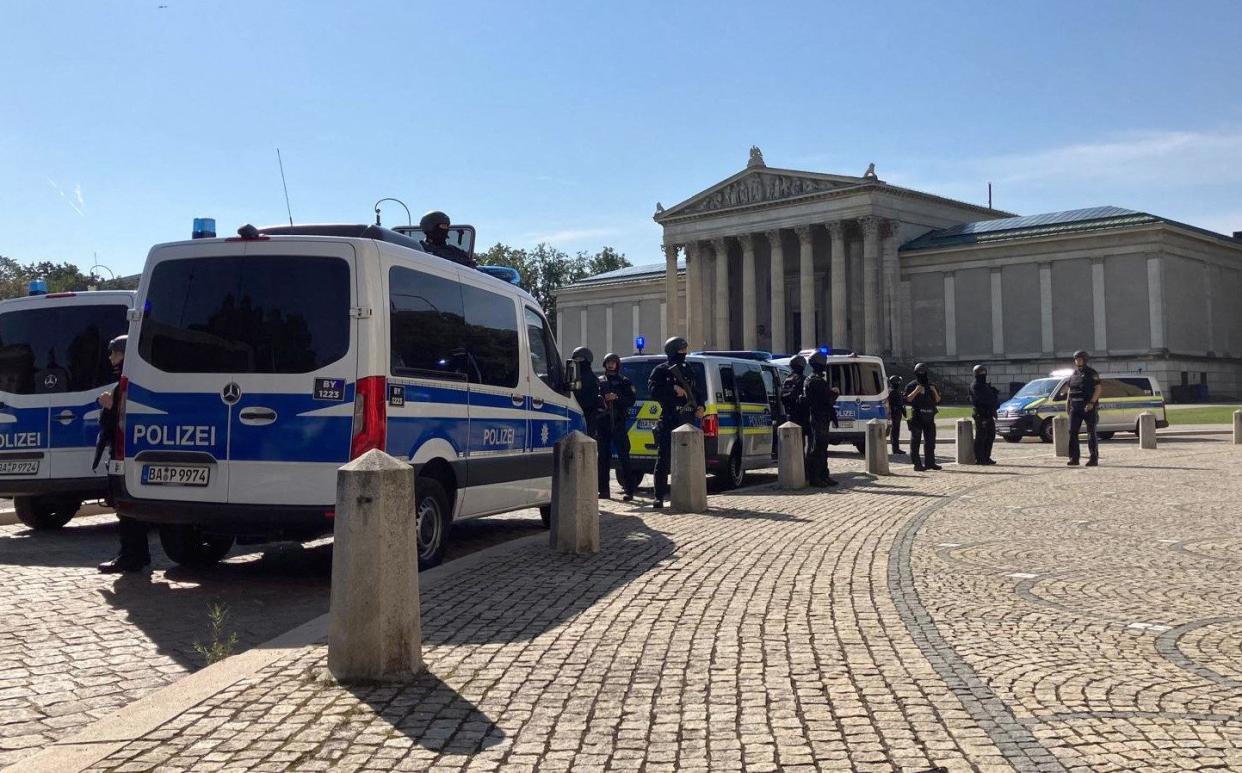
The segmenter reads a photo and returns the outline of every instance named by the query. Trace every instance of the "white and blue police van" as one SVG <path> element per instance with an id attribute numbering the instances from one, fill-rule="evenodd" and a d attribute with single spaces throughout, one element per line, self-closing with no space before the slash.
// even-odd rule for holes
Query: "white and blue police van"
<path id="1" fill-rule="evenodd" d="M 826 354 L 828 365 L 828 382 L 840 394 L 835 404 L 837 423 L 829 433 L 830 445 L 853 444 L 860 454 L 865 453 L 866 423 L 873 419 L 888 420 L 887 398 L 888 388 L 885 365 L 881 357 L 858 354 L 850 350 L 824 346 L 817 349 L 807 349 L 797 353 L 808 359 L 817 351 Z M 772 361 L 787 367 L 791 357 Z M 809 363 L 804 370 L 808 378 L 813 372 Z"/>
<path id="2" fill-rule="evenodd" d="M 562 366 L 554 336 L 538 303 L 524 290 L 491 274 L 424 253 L 413 239 L 374 225 L 239 228 L 240 237 L 200 239 L 155 245 L 150 251 L 129 330 L 122 419 L 112 471 L 119 513 L 158 525 L 162 547 L 177 564 L 206 565 L 225 557 L 232 544 L 311 539 L 332 531 L 337 468 L 371 449 L 382 449 L 414 466 L 420 567 L 440 562 L 453 521 L 537 506 L 544 509 L 551 503 L 552 446 L 569 431 L 585 429 L 582 413 L 571 393 L 572 368 Z"/>
<path id="3" fill-rule="evenodd" d="M 98 442 L 100 409 L 96 401 L 101 393 L 113 388 L 117 380 L 108 359 L 108 341 L 126 332 L 133 291 L 46 292 L 46 282 L 34 281 L 30 296 L 0 301 L 0 497 L 12 497 L 18 520 L 34 529 L 54 529 L 66 525 L 85 501 L 107 496 L 106 456 L 92 469 Z"/>

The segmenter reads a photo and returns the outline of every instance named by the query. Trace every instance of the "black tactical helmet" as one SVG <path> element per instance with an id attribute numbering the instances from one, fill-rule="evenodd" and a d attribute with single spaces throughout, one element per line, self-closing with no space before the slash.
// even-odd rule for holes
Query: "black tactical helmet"
<path id="1" fill-rule="evenodd" d="M 127 335 L 121 335 L 114 338 L 109 342 L 108 347 L 109 354 L 114 352 L 124 354 L 127 341 Z"/>
<path id="2" fill-rule="evenodd" d="M 924 363 L 919 362 L 914 369 L 915 374 L 924 374 L 928 372 L 928 366 Z"/>
<path id="3" fill-rule="evenodd" d="M 426 234 L 432 233 L 440 230 L 441 225 L 447 226 L 451 224 L 449 217 L 443 211 L 430 211 L 423 216 L 420 221 L 420 229 Z"/>
<path id="4" fill-rule="evenodd" d="M 593 352 L 587 347 L 581 346 L 573 350 L 570 358 L 576 360 L 581 359 L 589 365 L 593 360 Z"/>
<path id="5" fill-rule="evenodd" d="M 664 345 L 664 351 L 666 355 L 672 355 L 684 348 L 688 348 L 688 344 L 687 340 L 679 336 L 675 336 L 667 339 Z"/>
<path id="6" fill-rule="evenodd" d="M 808 360 L 814 370 L 823 370 L 827 365 L 827 357 L 823 352 L 815 351 Z"/>
<path id="7" fill-rule="evenodd" d="M 903 382 L 900 376 L 894 374 L 887 379 L 891 389 L 892 388 L 896 389 L 901 387 Z"/>
<path id="8" fill-rule="evenodd" d="M 972 372 L 976 375 L 983 374 L 987 374 L 987 369 L 986 365 L 979 364 L 973 367 Z"/>
<path id="9" fill-rule="evenodd" d="M 620 356 L 614 352 L 610 352 L 603 358 L 602 363 L 606 370 L 609 361 L 615 360 L 618 364 L 618 369 L 620 366 Z"/>
<path id="10" fill-rule="evenodd" d="M 806 358 L 801 355 L 796 355 L 789 361 L 790 368 L 795 372 L 799 373 L 803 372 L 807 363 Z"/>
<path id="11" fill-rule="evenodd" d="M 1080 358 L 1084 360 L 1084 361 L 1088 359 L 1088 353 L 1084 350 L 1079 350 L 1074 353 L 1074 359 L 1078 359 Z"/>

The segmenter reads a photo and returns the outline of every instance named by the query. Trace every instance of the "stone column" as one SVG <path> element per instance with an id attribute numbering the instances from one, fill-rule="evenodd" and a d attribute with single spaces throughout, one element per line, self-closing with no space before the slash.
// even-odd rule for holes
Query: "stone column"
<path id="1" fill-rule="evenodd" d="M 691 350 L 704 348 L 702 319 L 701 276 L 701 251 L 698 242 L 689 242 L 684 246 L 686 266 L 686 330 L 685 334 L 690 343 Z"/>
<path id="2" fill-rule="evenodd" d="M 712 344 L 717 349 L 730 349 L 729 326 L 728 289 L 729 285 L 727 240 L 723 238 L 711 240 L 715 253 L 715 300 L 714 304 L 715 320 L 715 332 Z"/>
<path id="3" fill-rule="evenodd" d="M 739 240 L 742 250 L 742 328 L 743 348 L 749 350 L 757 349 L 757 295 L 755 261 L 755 250 L 758 234 L 744 234 Z"/>
<path id="4" fill-rule="evenodd" d="M 1164 327 L 1163 276 L 1162 258 L 1158 256 L 1152 256 L 1147 259 L 1148 296 L 1149 306 L 1150 330 L 1150 344 L 1152 349 L 1163 349 L 1165 345 Z"/>
<path id="5" fill-rule="evenodd" d="M 1092 285 L 1094 336 L 1093 347 L 1097 353 L 1104 355 L 1107 351 L 1107 328 L 1105 294 L 1105 281 L 1104 262 L 1102 258 L 1096 258 L 1091 261 L 1092 275 Z M 1211 330 L 1210 316 L 1207 330 Z"/>
<path id="6" fill-rule="evenodd" d="M 678 310 L 679 306 L 677 288 L 677 259 L 680 245 L 672 244 L 665 244 L 664 249 L 666 261 L 665 294 L 667 327 L 670 332 L 680 329 Z"/>
<path id="7" fill-rule="evenodd" d="M 770 246 L 770 254 L 771 316 L 770 320 L 771 340 L 771 350 L 776 353 L 785 353 L 785 320 L 786 316 L 785 305 L 784 258 L 780 230 L 770 230 L 765 233 Z"/>
<path id="8" fill-rule="evenodd" d="M 884 222 L 882 253 L 883 279 L 883 301 L 882 346 L 893 357 L 899 356 L 900 344 L 899 315 L 897 313 L 897 297 L 900 278 L 898 252 L 900 244 L 900 223 L 895 220 L 888 220 Z"/>
<path id="9" fill-rule="evenodd" d="M 829 341 L 832 345 L 843 347 L 847 346 L 848 310 L 848 290 L 846 276 L 847 257 L 844 236 L 844 222 L 836 221 L 827 224 L 831 245 L 830 272 L 831 304 L 832 320 Z"/>
<path id="10" fill-rule="evenodd" d="M 881 345 L 880 336 L 880 320 L 882 308 L 880 289 L 880 235 L 881 221 L 878 217 L 868 216 L 860 219 L 864 239 L 863 244 L 863 289 L 862 298 L 864 322 L 864 342 L 863 351 L 867 354 L 879 354 Z"/>
<path id="11" fill-rule="evenodd" d="M 799 226 L 794 229 L 800 241 L 800 260 L 799 277 L 800 299 L 800 323 L 799 350 L 810 349 L 817 347 L 815 331 L 815 305 L 812 231 L 810 226 Z"/>

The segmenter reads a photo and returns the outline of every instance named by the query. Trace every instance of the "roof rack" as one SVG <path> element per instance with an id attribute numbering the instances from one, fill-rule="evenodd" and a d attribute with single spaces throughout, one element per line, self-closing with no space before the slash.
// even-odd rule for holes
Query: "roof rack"
<path id="1" fill-rule="evenodd" d="M 411 249 L 424 251 L 420 242 L 387 228 L 370 224 L 307 224 L 290 226 L 273 226 L 257 229 L 260 235 L 282 235 L 323 236 L 345 238 L 367 238 L 391 243 Z"/>

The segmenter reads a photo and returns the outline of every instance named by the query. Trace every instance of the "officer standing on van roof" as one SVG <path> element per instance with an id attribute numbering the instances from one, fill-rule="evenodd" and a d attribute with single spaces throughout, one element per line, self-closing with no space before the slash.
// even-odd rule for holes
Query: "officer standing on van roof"
<path id="1" fill-rule="evenodd" d="M 430 211 L 420 219 L 420 228 L 425 236 L 422 242 L 423 251 L 469 267 L 477 267 L 477 263 L 472 259 L 468 253 L 454 245 L 447 244 L 451 221 L 445 213 L 440 211 Z"/>
<path id="2" fill-rule="evenodd" d="M 904 455 L 904 451 L 900 447 L 900 430 L 901 424 L 905 417 L 906 404 L 901 377 L 897 375 L 893 375 L 888 378 L 889 390 L 886 399 L 889 414 L 891 447 L 893 455 Z"/>
<path id="3" fill-rule="evenodd" d="M 118 514 L 120 539 L 120 550 L 116 557 L 99 565 L 98 570 L 103 573 L 138 572 L 151 563 L 147 533 L 147 524 Z M 105 448 L 112 449 L 118 422 L 119 385 L 110 392 L 104 392 L 96 400 L 101 409 L 99 421 L 100 433 L 92 469 L 97 467 Z M 109 361 L 115 374 L 119 377 L 123 369 L 127 336 L 122 334 L 108 343 Z"/>
<path id="4" fill-rule="evenodd" d="M 808 484 L 815 487 L 829 487 L 837 485 L 837 481 L 831 478 L 827 461 L 830 429 L 836 418 L 834 405 L 840 392 L 830 386 L 827 379 L 827 358 L 824 353 L 817 351 L 809 359 L 813 373 L 805 382 L 804 392 L 812 435 L 811 450 L 807 458 Z"/>
<path id="5" fill-rule="evenodd" d="M 1098 465 L 1098 442 L 1096 430 L 1098 422 L 1098 406 L 1101 393 L 1101 380 L 1097 371 L 1087 365 L 1087 351 L 1079 350 L 1074 355 L 1075 371 L 1069 378 L 1066 408 L 1069 419 L 1069 460 L 1066 466 L 1078 466 L 1080 458 L 1080 445 L 1078 435 L 1085 422 L 1087 429 L 1089 457 L 1086 466 L 1093 467 Z"/>
<path id="6" fill-rule="evenodd" d="M 598 442 L 599 417 L 604 412 L 604 405 L 600 395 L 600 387 L 597 377 L 591 369 L 593 354 L 591 350 L 583 345 L 572 351 L 571 358 L 579 364 L 579 388 L 573 392 L 582 410 L 587 430 L 587 434 Z"/>
<path id="7" fill-rule="evenodd" d="M 981 364 L 972 368 L 975 379 L 969 390 L 975 429 L 974 448 L 976 463 L 980 465 L 992 465 L 996 463 L 991 457 L 996 431 L 996 416 L 999 405 L 999 391 L 987 381 L 987 367 Z"/>
<path id="8" fill-rule="evenodd" d="M 630 458 L 630 445 L 627 429 L 628 412 L 637 400 L 637 393 L 632 381 L 621 372 L 619 355 L 609 352 L 603 360 L 604 372 L 599 378 L 599 387 L 605 408 L 599 419 L 598 441 L 598 485 L 600 498 L 610 498 L 609 477 L 612 455 L 615 448 L 619 464 L 619 477 L 624 490 L 623 501 L 632 501 L 634 493 L 634 481 Z"/>
<path id="9" fill-rule="evenodd" d="M 688 343 L 683 337 L 675 336 L 665 341 L 664 350 L 668 360 L 653 369 L 649 378 L 649 388 L 652 398 L 660 404 L 661 418 L 655 430 L 657 445 L 657 457 L 654 475 L 654 508 L 662 508 L 668 491 L 668 478 L 671 462 L 671 436 L 674 429 L 703 417 L 703 407 L 698 405 L 694 390 L 695 385 L 693 375 L 685 365 Z"/>
<path id="10" fill-rule="evenodd" d="M 914 369 L 915 379 L 905 387 L 905 398 L 911 409 L 909 424 L 911 435 L 911 457 L 915 471 L 943 469 L 935 461 L 935 447 L 936 435 L 935 416 L 938 411 L 937 406 L 941 398 L 937 387 L 930 382 L 928 366 L 919 362 Z M 921 460 L 919 455 L 920 441 L 925 452 Z"/>

